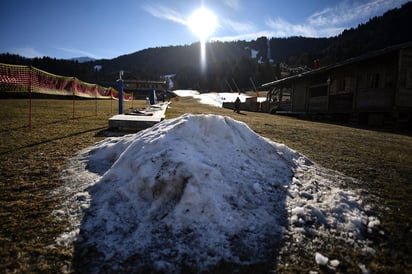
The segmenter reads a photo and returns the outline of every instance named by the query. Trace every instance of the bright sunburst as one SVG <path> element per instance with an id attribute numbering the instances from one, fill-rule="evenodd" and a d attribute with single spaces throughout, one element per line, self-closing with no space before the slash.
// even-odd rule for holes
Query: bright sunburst
<path id="1" fill-rule="evenodd" d="M 216 27 L 217 27 L 217 18 L 215 14 L 211 11 L 205 8 L 206 7 L 201 7 L 192 13 L 188 19 L 187 23 L 189 28 L 191 29 L 191 31 L 199 37 L 201 41 L 205 41 L 207 37 L 209 37 L 214 32 Z"/>
<path id="2" fill-rule="evenodd" d="M 187 21 L 188 26 L 194 34 L 198 36 L 200 40 L 200 50 L 201 68 L 204 73 L 206 66 L 206 40 L 209 36 L 213 34 L 218 24 L 217 18 L 215 14 L 211 11 L 202 6 L 202 7 L 194 11 L 190 16 Z"/>

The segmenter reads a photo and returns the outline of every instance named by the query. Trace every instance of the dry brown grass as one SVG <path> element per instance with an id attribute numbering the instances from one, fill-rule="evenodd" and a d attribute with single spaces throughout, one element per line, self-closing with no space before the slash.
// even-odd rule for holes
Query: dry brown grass
<path id="1" fill-rule="evenodd" d="M 25 99 L 18 100 L 0 100 L 0 163 L 0 186 L 2 194 L 0 198 L 0 272 L 57 272 L 70 266 L 72 257 L 72 247 L 57 249 L 50 249 L 46 247 L 54 243 L 55 237 L 63 231 L 64 223 L 59 223 L 49 215 L 59 201 L 59 197 L 50 197 L 49 192 L 62 184 L 60 175 L 68 160 L 75 152 L 104 138 L 98 136 L 101 131 L 107 129 L 108 118 L 117 111 L 116 102 L 98 101 L 96 110 L 96 101 L 83 100 L 75 101 L 75 111 L 73 120 L 73 100 L 32 100 L 32 129 L 29 128 L 29 101 Z M 125 102 L 125 108 L 133 107 L 131 102 Z M 134 102 L 134 108 L 143 102 Z"/>
<path id="2" fill-rule="evenodd" d="M 54 220 L 50 214 L 54 207 L 60 202 L 58 197 L 50 197 L 49 192 L 62 184 L 60 173 L 71 156 L 77 151 L 102 139 L 101 132 L 107 129 L 107 119 L 117 111 L 117 103 L 106 101 L 75 101 L 75 114 L 73 120 L 73 100 L 32 100 L 33 108 L 32 129 L 28 129 L 28 100 L 19 100 L 0 100 L 0 162 L 0 188 L 2 194 L 0 200 L 0 272 L 59 272 L 70 269 L 72 257 L 73 247 L 53 249 L 48 248 L 63 230 L 65 224 Z M 246 123 L 256 132 L 270 139 L 287 145 L 297 150 L 323 166 L 337 170 L 362 181 L 361 185 L 349 186 L 361 188 L 365 195 L 365 199 L 377 199 L 376 205 L 383 222 L 385 234 L 379 238 L 376 258 L 368 264 L 371 272 L 390 273 L 408 273 L 412 267 L 412 229 L 412 207 L 409 203 L 412 197 L 412 140 L 410 133 L 397 131 L 391 132 L 310 121 L 261 113 L 244 112 L 239 115 L 230 110 L 201 105 L 191 98 L 176 98 L 167 112 L 167 118 L 173 118 L 185 113 L 210 113 L 229 116 Z M 133 107 L 144 104 L 144 102 L 134 102 Z M 302 260 L 301 267 L 303 272 L 305 260 Z M 126 103 L 125 108 L 131 107 L 131 103 Z M 278 270 L 285 271 L 283 266 Z"/>

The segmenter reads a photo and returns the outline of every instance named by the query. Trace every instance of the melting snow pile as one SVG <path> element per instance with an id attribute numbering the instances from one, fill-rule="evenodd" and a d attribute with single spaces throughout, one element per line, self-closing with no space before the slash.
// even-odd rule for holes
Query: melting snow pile
<path id="1" fill-rule="evenodd" d="M 67 201 L 63 208 L 54 212 L 57 217 L 70 218 L 72 225 L 58 240 L 60 244 L 74 243 L 77 250 L 85 259 L 92 252 L 93 262 L 83 261 L 98 273 L 99 267 L 115 270 L 124 268 L 133 272 L 148 270 L 171 272 L 179 272 L 188 268 L 197 271 L 209 270 L 223 262 L 235 265 L 271 264 L 286 240 L 304 239 L 308 234 L 327 237 L 333 235 L 356 246 L 368 228 L 373 230 L 378 220 L 368 216 L 356 194 L 339 189 L 339 178 L 325 172 L 298 153 L 281 144 L 275 143 L 256 134 L 245 124 L 226 117 L 211 115 L 187 115 L 161 122 L 153 127 L 132 135 L 108 138 L 83 151 L 74 159 L 64 175 L 67 185 L 58 191 L 67 195 Z"/>
<path id="2" fill-rule="evenodd" d="M 177 96 L 184 97 L 192 97 L 198 99 L 202 104 L 206 104 L 211 105 L 217 107 L 222 107 L 224 102 L 235 102 L 237 96 L 243 104 L 249 96 L 243 93 L 233 92 L 219 93 L 215 92 L 205 93 L 200 94 L 197 90 L 175 90 L 173 91 Z M 259 97 L 257 102 L 263 102 L 267 98 Z"/>

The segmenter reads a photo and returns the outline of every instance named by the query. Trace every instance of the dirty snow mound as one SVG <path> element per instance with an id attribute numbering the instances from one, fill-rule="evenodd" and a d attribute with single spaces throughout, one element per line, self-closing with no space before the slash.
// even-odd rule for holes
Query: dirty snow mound
<path id="1" fill-rule="evenodd" d="M 134 140 L 125 148 L 122 141 L 113 146 L 112 140 L 101 143 L 91 152 L 89 166 L 99 163 L 108 168 L 109 163 L 92 160 L 102 158 L 114 163 L 97 184 L 90 188 L 91 204 L 81 226 L 82 236 L 88 239 L 83 245 L 95 247 L 104 254 L 106 260 L 124 261 L 132 257 L 138 257 L 137 269 L 145 267 L 149 264 L 170 268 L 179 268 L 182 264 L 194 269 L 204 270 L 223 261 L 239 264 L 252 264 L 269 261 L 287 223 L 284 186 L 288 185 L 292 177 L 293 159 L 301 156 L 281 145 L 275 146 L 249 129 L 246 125 L 226 117 L 209 115 L 205 116 L 186 115 L 178 119 L 167 121 L 151 129 L 136 135 Z"/>
<path id="2" fill-rule="evenodd" d="M 339 178 L 320 172 L 318 167 L 303 156 L 284 145 L 272 142 L 256 134 L 245 124 L 226 117 L 211 115 L 193 115 L 187 114 L 178 118 L 161 122 L 153 127 L 132 135 L 106 139 L 83 151 L 75 158 L 65 174 L 66 186 L 60 190 L 68 197 L 63 209 L 56 210 L 55 215 L 62 218 L 65 213 L 74 225 L 57 240 L 62 244 L 74 243 L 81 265 L 96 273 L 101 269 L 126 269 L 133 272 L 146 271 L 156 271 L 177 273 L 189 269 L 197 272 L 211 269 L 222 262 L 238 266 L 272 263 L 285 239 L 306 237 L 308 232 L 330 237 L 337 233 L 353 241 L 363 233 L 363 228 L 370 219 L 362 208 L 360 198 L 353 193 L 341 191 L 338 187 Z M 86 261 L 91 253 L 94 261 Z"/>

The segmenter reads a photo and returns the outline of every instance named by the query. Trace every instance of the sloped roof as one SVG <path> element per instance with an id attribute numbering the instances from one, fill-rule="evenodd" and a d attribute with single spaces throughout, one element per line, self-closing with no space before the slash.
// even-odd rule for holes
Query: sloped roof
<path id="1" fill-rule="evenodd" d="M 286 83 L 295 79 L 324 72 L 332 69 L 344 66 L 358 62 L 363 61 L 379 56 L 403 49 L 412 47 L 412 41 L 396 45 L 391 46 L 378 50 L 367 53 L 360 56 L 355 57 L 347 59 L 341 62 L 331 65 L 323 67 L 307 72 L 291 76 L 270 82 L 261 85 L 261 87 L 268 87 L 280 84 L 281 83 Z"/>

